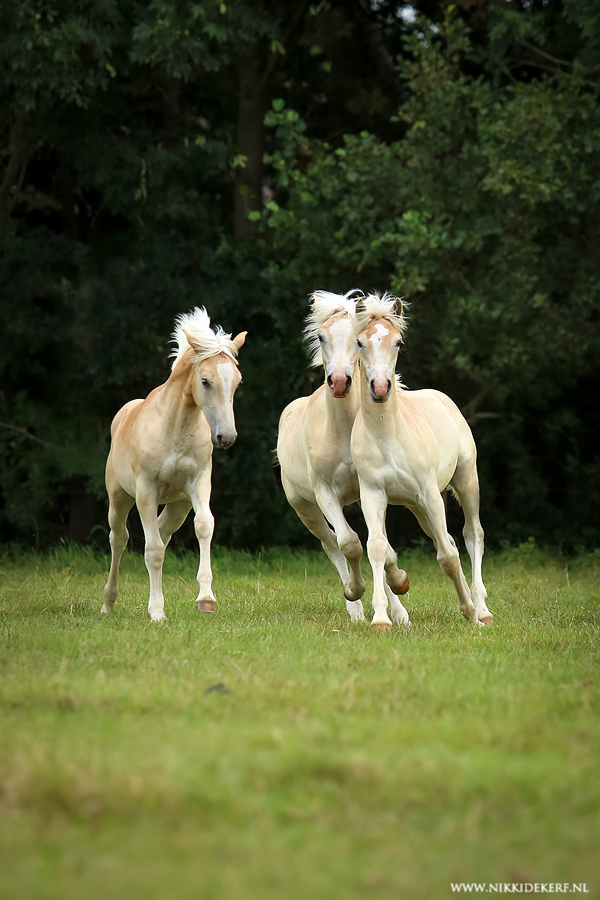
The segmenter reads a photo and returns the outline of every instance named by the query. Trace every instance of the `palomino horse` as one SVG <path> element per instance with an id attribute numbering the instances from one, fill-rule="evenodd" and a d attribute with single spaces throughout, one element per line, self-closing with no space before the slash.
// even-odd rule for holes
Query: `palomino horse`
<path id="1" fill-rule="evenodd" d="M 356 416 L 351 441 L 352 457 L 359 476 L 361 504 L 369 532 L 367 550 L 374 578 L 372 627 L 379 632 L 391 630 L 383 575 L 396 566 L 396 557 L 390 550 L 385 533 L 387 503 L 406 506 L 416 517 L 423 529 L 433 540 L 441 568 L 452 580 L 458 593 L 460 610 L 467 620 L 490 625 L 493 617 L 486 605 L 487 594 L 482 579 L 483 532 L 479 519 L 479 489 L 476 465 L 476 448 L 469 426 L 454 403 L 445 394 L 432 390 L 411 391 L 394 389 L 396 361 L 406 323 L 402 313 L 402 303 L 394 297 L 372 295 L 356 303 L 355 330 L 360 359 L 360 408 Z M 447 530 L 444 504 L 441 493 L 449 485 L 462 504 L 465 517 L 463 534 L 472 565 L 472 585 L 470 591 L 461 567 L 458 550 Z"/>
<path id="2" fill-rule="evenodd" d="M 347 609 L 352 621 L 365 620 L 361 598 L 367 588 L 360 567 L 362 548 L 361 541 L 348 524 L 342 507 L 359 500 L 359 484 L 350 451 L 350 437 L 359 402 L 354 380 L 358 356 L 351 318 L 355 310 L 355 291 L 341 295 L 320 291 L 313 294 L 305 334 L 309 342 L 313 365 L 324 365 L 327 382 L 309 397 L 298 398 L 286 407 L 280 418 L 277 452 L 286 497 L 306 527 L 320 540 L 327 555 L 336 568 L 342 581 Z M 384 590 L 390 601 L 394 622 L 409 624 L 408 613 L 395 595 L 404 593 L 410 588 L 405 571 L 389 566 Z"/>
<path id="3" fill-rule="evenodd" d="M 110 540 L 112 556 L 110 572 L 104 591 L 103 613 L 112 612 L 118 593 L 118 570 L 128 539 L 126 520 L 133 503 L 137 504 L 145 535 L 145 560 L 150 580 L 149 614 L 155 622 L 165 618 L 162 585 L 162 568 L 166 547 L 172 535 L 183 523 L 192 506 L 195 512 L 194 525 L 200 547 L 199 592 L 196 604 L 200 611 L 216 611 L 216 602 L 212 589 L 210 549 L 214 520 L 209 507 L 213 447 L 228 448 L 236 439 L 233 405 L 234 394 L 242 378 L 235 360 L 247 334 L 243 332 L 233 339 L 220 328 L 212 330 L 206 309 L 198 309 L 178 317 L 173 338 L 177 345 L 172 372 L 166 383 L 153 390 L 145 400 L 131 400 L 116 414 L 111 427 L 112 442 L 106 469 L 106 484 L 109 497 Z M 157 516 L 159 504 L 166 504 L 161 514 Z"/>

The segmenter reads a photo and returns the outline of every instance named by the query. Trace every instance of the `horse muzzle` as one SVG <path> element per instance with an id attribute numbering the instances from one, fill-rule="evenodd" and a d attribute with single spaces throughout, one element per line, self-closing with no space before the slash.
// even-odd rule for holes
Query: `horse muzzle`
<path id="1" fill-rule="evenodd" d="M 211 434 L 213 446 L 219 449 L 227 449 L 233 445 L 237 437 L 237 432 L 232 433 L 219 432 L 212 435 Z"/>
<path id="2" fill-rule="evenodd" d="M 327 376 L 327 384 L 334 398 L 339 399 L 347 397 L 352 384 L 352 378 L 350 375 L 334 373 Z"/>
<path id="3" fill-rule="evenodd" d="M 374 402 L 379 403 L 385 403 L 389 398 L 391 393 L 392 383 L 390 379 L 378 378 L 370 380 L 369 387 L 371 395 Z"/>

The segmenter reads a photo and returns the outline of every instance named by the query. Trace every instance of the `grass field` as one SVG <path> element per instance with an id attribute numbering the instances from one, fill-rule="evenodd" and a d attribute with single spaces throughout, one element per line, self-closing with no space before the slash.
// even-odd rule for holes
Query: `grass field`
<path id="1" fill-rule="evenodd" d="M 366 625 L 350 625 L 334 570 L 322 555 L 215 553 L 216 616 L 195 611 L 195 558 L 169 555 L 165 567 L 166 624 L 152 624 L 147 617 L 147 579 L 141 557 L 125 556 L 119 602 L 112 618 L 99 615 L 107 559 L 67 548 L 47 557 L 5 555 L 0 564 L 1 675 L 0 680 L 0 898 L 45 898 L 89 900 L 120 898 L 342 899 L 451 897 L 451 882 L 586 883 L 589 897 L 600 897 L 599 683 L 600 553 L 567 562 L 527 546 L 483 560 L 495 625 L 490 629 L 470 628 L 460 616 L 454 591 L 432 557 L 416 551 L 401 558 L 413 584 L 407 605 L 414 625 L 387 635 L 372 634 Z"/>

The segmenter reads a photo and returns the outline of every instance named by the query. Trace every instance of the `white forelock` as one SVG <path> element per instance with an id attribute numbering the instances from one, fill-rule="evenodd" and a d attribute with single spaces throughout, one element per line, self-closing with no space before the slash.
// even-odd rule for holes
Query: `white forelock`
<path id="1" fill-rule="evenodd" d="M 381 296 L 377 293 L 373 293 L 364 298 L 363 303 L 364 308 L 357 310 L 354 316 L 355 331 L 357 334 L 364 330 L 372 319 L 377 318 L 383 318 L 387 320 L 394 326 L 402 337 L 407 327 L 407 319 L 403 314 L 399 315 L 395 312 L 395 306 L 397 298 L 386 292 Z"/>
<path id="2" fill-rule="evenodd" d="M 330 317 L 345 313 L 350 317 L 355 313 L 356 300 L 363 297 L 362 291 L 354 289 L 343 295 L 324 291 L 315 291 L 310 298 L 311 308 L 306 320 L 304 331 L 304 336 L 308 346 L 312 366 L 322 365 L 321 345 L 319 339 L 319 330 Z"/>
<path id="3" fill-rule="evenodd" d="M 231 334 L 226 334 L 219 325 L 214 330 L 210 325 L 210 318 L 205 308 L 196 307 L 192 312 L 180 314 L 175 321 L 175 329 L 172 336 L 172 341 L 176 344 L 176 348 L 171 355 L 175 357 L 173 364 L 173 369 L 190 346 L 184 331 L 185 329 L 201 348 L 196 353 L 194 360 L 199 362 L 217 355 L 223 352 L 236 362 L 238 350 L 231 338 Z"/>

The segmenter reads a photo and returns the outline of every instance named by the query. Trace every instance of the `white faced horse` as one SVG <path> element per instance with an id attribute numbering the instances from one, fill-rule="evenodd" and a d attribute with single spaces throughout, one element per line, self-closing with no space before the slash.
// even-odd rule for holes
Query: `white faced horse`
<path id="1" fill-rule="evenodd" d="M 277 452 L 286 497 L 304 524 L 321 542 L 324 550 L 336 568 L 343 583 L 347 609 L 352 621 L 365 620 L 361 598 L 367 588 L 360 567 L 362 548 L 360 540 L 345 518 L 342 507 L 359 500 L 358 478 L 351 458 L 350 437 L 359 402 L 355 381 L 358 356 L 351 317 L 355 310 L 355 290 L 343 296 L 321 291 L 313 294 L 305 334 L 312 352 L 313 365 L 324 365 L 326 382 L 312 396 L 299 398 L 287 406 L 280 418 Z M 409 588 L 406 572 L 390 565 L 387 575 L 391 590 L 385 582 L 384 589 L 390 601 L 395 622 L 408 624 L 408 613 L 395 595 L 405 593 Z"/>
<path id="2" fill-rule="evenodd" d="M 390 556 L 385 530 L 387 503 L 406 506 L 415 515 L 423 529 L 433 540 L 441 568 L 452 580 L 458 593 L 460 610 L 466 619 L 490 625 L 493 617 L 486 605 L 487 594 L 482 579 L 483 532 L 479 519 L 479 489 L 476 465 L 476 448 L 469 426 L 454 403 L 444 394 L 433 390 L 407 391 L 394 389 L 396 361 L 405 326 L 401 302 L 393 298 L 373 295 L 357 302 L 354 323 L 360 358 L 360 407 L 355 420 L 351 441 L 352 457 L 359 476 L 361 504 L 369 532 L 367 549 L 373 572 L 374 584 L 372 625 L 378 632 L 391 629 L 384 583 L 384 575 L 395 562 Z M 441 493 L 449 485 L 462 503 L 465 519 L 463 534 L 472 564 L 472 585 L 470 590 L 464 575 L 455 543 L 447 530 L 444 504 Z"/>
<path id="3" fill-rule="evenodd" d="M 198 610 L 216 611 L 216 601 L 212 591 L 210 548 L 214 522 L 209 506 L 213 447 L 228 448 L 237 438 L 233 410 L 234 393 L 242 379 L 235 359 L 246 335 L 245 331 L 233 339 L 220 328 L 212 330 L 206 309 L 196 309 L 177 318 L 174 336 L 177 346 L 172 372 L 166 383 L 153 390 L 145 400 L 131 400 L 116 414 L 111 427 L 112 442 L 106 469 L 106 484 L 109 497 L 110 540 L 112 556 L 110 572 L 104 591 L 103 613 L 112 612 L 118 593 L 118 570 L 128 539 L 126 520 L 133 503 L 137 504 L 145 535 L 145 560 L 150 579 L 149 614 L 154 621 L 165 618 L 162 585 L 162 567 L 166 547 L 172 535 L 183 523 L 192 506 L 195 512 L 194 525 L 200 548 Z M 158 504 L 166 504 L 161 516 L 157 516 Z"/>

